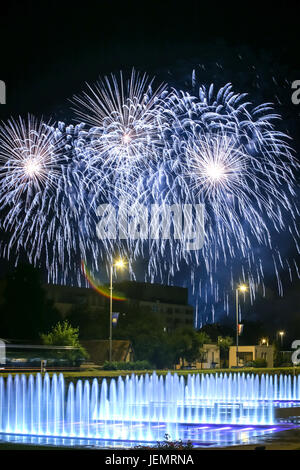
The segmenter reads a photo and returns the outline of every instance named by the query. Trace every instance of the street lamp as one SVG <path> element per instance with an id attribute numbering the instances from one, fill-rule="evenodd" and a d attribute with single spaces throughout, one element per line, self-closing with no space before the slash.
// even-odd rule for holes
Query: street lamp
<path id="1" fill-rule="evenodd" d="M 246 285 L 244 284 L 240 285 L 236 288 L 236 366 L 238 367 L 239 362 L 238 357 L 238 345 L 239 327 L 239 320 L 238 316 L 239 306 L 239 291 L 245 293 L 247 290 L 248 289 Z"/>
<path id="2" fill-rule="evenodd" d="M 121 269 L 125 266 L 125 262 L 121 259 L 120 259 L 116 261 L 117 262 L 111 264 L 110 269 L 110 319 L 109 338 L 109 362 L 112 362 L 112 293 L 113 287 L 112 283 L 113 275 L 113 270 L 114 266 L 117 269 Z"/>
<path id="3" fill-rule="evenodd" d="M 262 338 L 261 341 L 261 345 L 264 345 L 269 346 L 268 338 Z"/>
<path id="4" fill-rule="evenodd" d="M 281 348 L 283 345 L 283 337 L 285 333 L 284 331 L 279 331 L 278 333 L 281 339 Z"/>

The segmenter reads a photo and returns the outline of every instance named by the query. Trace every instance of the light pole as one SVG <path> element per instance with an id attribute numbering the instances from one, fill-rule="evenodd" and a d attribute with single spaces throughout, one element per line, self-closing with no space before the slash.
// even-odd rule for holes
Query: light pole
<path id="1" fill-rule="evenodd" d="M 238 347 L 239 327 L 239 314 L 238 316 L 239 310 L 239 291 L 244 292 L 244 294 L 247 290 L 247 286 L 243 284 L 236 288 L 236 364 L 237 368 L 239 364 Z"/>
<path id="2" fill-rule="evenodd" d="M 284 331 L 279 331 L 278 333 L 280 337 L 281 341 L 281 349 L 283 345 L 283 337 L 285 333 Z"/>
<path id="3" fill-rule="evenodd" d="M 111 364 L 112 360 L 112 293 L 113 287 L 112 283 L 113 275 L 113 268 L 122 269 L 125 265 L 124 260 L 120 259 L 114 263 L 113 262 L 110 266 L 110 299 L 110 319 L 109 338 L 109 361 Z"/>
<path id="4" fill-rule="evenodd" d="M 262 338 L 260 341 L 262 346 L 263 345 L 269 346 L 268 338 Z"/>

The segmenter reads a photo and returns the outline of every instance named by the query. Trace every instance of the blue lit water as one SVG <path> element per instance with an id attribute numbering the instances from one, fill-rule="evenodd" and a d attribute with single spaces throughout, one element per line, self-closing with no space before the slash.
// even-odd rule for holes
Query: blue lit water
<path id="1" fill-rule="evenodd" d="M 23 375 L 9 376 L 7 380 L 0 378 L 0 427 L 1 439 L 12 441 L 38 443 L 49 443 L 53 445 L 77 445 L 107 447 L 128 447 L 140 444 L 153 444 L 164 439 L 166 433 L 173 440 L 192 441 L 195 446 L 224 445 L 250 442 L 253 438 L 282 429 L 275 419 L 275 408 L 279 406 L 291 406 L 293 399 L 296 404 L 300 398 L 300 377 L 245 374 L 193 374 L 185 378 L 176 374 L 168 374 L 164 377 L 155 374 L 140 376 L 133 375 L 99 382 L 96 378 L 91 383 L 87 380 L 66 385 L 63 375 L 53 375 L 51 380 L 47 373 L 43 378 L 40 374 L 27 378 Z"/>

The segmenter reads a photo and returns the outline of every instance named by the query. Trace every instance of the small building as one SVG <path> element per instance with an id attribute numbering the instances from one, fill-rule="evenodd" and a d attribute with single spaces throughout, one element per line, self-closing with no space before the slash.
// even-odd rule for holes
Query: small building
<path id="1" fill-rule="evenodd" d="M 0 338 L 0 365 L 2 365 L 6 363 L 6 340 Z"/>
<path id="2" fill-rule="evenodd" d="M 265 345 L 261 345 L 245 346 L 238 346 L 238 355 L 239 361 L 238 366 L 242 367 L 252 363 L 251 362 L 258 359 L 262 359 L 266 361 L 267 367 L 272 368 L 273 366 L 273 347 L 271 346 Z M 230 346 L 229 353 L 229 368 L 236 367 L 237 365 L 236 350 L 236 346 Z"/>
<path id="3" fill-rule="evenodd" d="M 220 368 L 220 349 L 218 345 L 214 343 L 210 343 L 208 344 L 204 344 L 199 353 L 199 357 L 194 363 L 188 363 L 185 359 L 184 361 L 180 360 L 179 364 L 176 365 L 176 369 L 188 368 L 197 369 L 209 369 Z"/>
<path id="4" fill-rule="evenodd" d="M 79 342 L 87 351 L 89 354 L 89 360 L 98 365 L 102 365 L 109 360 L 109 340 L 83 340 Z M 134 358 L 134 354 L 131 342 L 127 340 L 112 340 L 112 362 L 131 362 Z"/>
<path id="5" fill-rule="evenodd" d="M 202 355 L 201 366 L 200 368 L 207 369 L 220 368 L 220 349 L 218 345 L 214 343 L 210 343 L 212 344 L 204 344 L 203 347 L 203 351 Z"/>

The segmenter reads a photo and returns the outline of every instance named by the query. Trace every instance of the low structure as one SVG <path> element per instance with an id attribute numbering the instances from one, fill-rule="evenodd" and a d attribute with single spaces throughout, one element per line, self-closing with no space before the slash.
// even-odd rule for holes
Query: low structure
<path id="1" fill-rule="evenodd" d="M 197 369 L 209 369 L 220 368 L 220 349 L 218 345 L 214 343 L 210 343 L 208 344 L 204 344 L 199 353 L 199 356 L 195 362 L 189 363 L 185 360 L 180 360 L 178 365 L 176 365 L 176 369 L 188 368 Z"/>
<path id="2" fill-rule="evenodd" d="M 254 361 L 258 359 L 266 361 L 267 367 L 272 368 L 273 366 L 273 347 L 265 345 L 253 345 L 251 346 L 238 346 L 239 367 L 250 365 L 252 361 Z M 236 346 L 231 346 L 229 350 L 229 368 L 236 367 L 237 365 L 236 350 Z"/>
<path id="3" fill-rule="evenodd" d="M 0 338 L 0 365 L 2 365 L 6 363 L 6 342 L 5 340 Z"/>
<path id="4" fill-rule="evenodd" d="M 79 342 L 86 349 L 89 354 L 89 360 L 98 365 L 102 365 L 109 360 L 109 340 L 83 340 Z M 112 340 L 112 362 L 129 362 L 133 361 L 134 355 L 132 346 L 130 341 L 124 340 Z"/>

